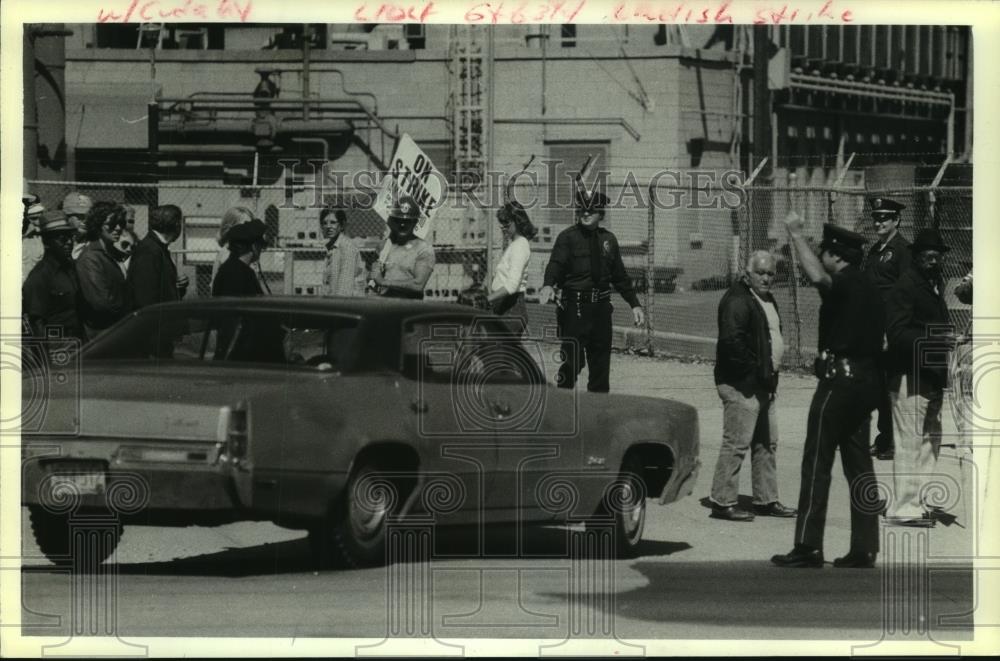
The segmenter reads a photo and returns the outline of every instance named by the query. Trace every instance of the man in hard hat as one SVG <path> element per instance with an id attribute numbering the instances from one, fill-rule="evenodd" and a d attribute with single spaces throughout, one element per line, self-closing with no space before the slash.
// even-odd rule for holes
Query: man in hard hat
<path id="1" fill-rule="evenodd" d="M 390 234 L 373 269 L 372 283 L 376 292 L 380 295 L 389 297 L 413 299 L 423 299 L 425 287 L 435 266 L 435 253 L 431 244 L 415 236 L 414 231 L 421 216 L 420 208 L 411 196 L 403 195 L 393 205 L 388 220 Z"/>

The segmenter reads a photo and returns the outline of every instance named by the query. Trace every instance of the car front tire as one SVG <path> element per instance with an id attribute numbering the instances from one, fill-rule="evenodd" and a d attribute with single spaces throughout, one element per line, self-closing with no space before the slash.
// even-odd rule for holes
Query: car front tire
<path id="1" fill-rule="evenodd" d="M 646 498 L 645 490 L 641 477 L 644 470 L 643 465 L 636 455 L 630 455 L 624 460 L 619 476 L 605 493 L 594 519 L 588 522 L 588 527 L 594 529 L 607 526 L 610 521 L 614 536 L 611 548 L 616 557 L 625 558 L 633 558 L 638 556 L 646 517 Z"/>

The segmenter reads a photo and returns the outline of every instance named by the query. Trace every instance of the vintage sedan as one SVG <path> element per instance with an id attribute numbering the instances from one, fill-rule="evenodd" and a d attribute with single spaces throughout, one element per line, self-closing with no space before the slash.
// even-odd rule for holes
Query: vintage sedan
<path id="1" fill-rule="evenodd" d="M 51 560 L 84 566 L 105 560 L 118 544 L 124 525 L 205 525 L 259 519 L 306 531 L 317 558 L 363 565 L 386 562 L 387 536 L 417 522 L 429 526 L 582 523 L 608 532 L 615 552 L 634 555 L 643 533 L 647 497 L 666 504 L 692 493 L 699 465 L 698 417 L 694 407 L 666 399 L 587 393 L 547 385 L 544 366 L 557 352 L 555 344 L 523 340 L 501 320 L 458 305 L 378 299 L 262 297 L 210 299 L 153 306 L 132 314 L 55 368 L 23 377 L 26 407 L 36 401 L 34 423 L 23 432 L 23 496 L 38 546 Z"/>

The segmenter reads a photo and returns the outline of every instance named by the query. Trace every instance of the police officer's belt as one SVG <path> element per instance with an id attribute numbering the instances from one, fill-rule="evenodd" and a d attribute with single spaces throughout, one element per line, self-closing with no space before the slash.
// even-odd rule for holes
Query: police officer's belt
<path id="1" fill-rule="evenodd" d="M 877 369 L 877 360 L 869 358 L 851 358 L 839 356 L 828 350 L 822 350 L 814 363 L 814 373 L 817 378 L 824 379 L 832 379 L 838 377 L 852 378 L 860 374 Z"/>
<path id="2" fill-rule="evenodd" d="M 588 289 L 590 290 L 565 290 L 564 294 L 567 299 L 573 298 L 579 303 L 595 303 L 601 301 L 610 299 L 611 290 Z"/>

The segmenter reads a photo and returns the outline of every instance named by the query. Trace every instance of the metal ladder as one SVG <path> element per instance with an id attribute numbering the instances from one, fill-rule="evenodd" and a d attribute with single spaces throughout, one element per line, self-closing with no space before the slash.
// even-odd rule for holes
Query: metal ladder
<path id="1" fill-rule="evenodd" d="M 484 107 L 486 90 L 484 53 L 486 46 L 486 27 L 471 25 L 452 25 L 450 29 L 449 50 L 449 66 L 450 82 L 446 116 L 452 139 L 453 165 L 456 181 L 483 181 L 485 177 L 487 132 L 490 128 L 484 124 Z"/>

